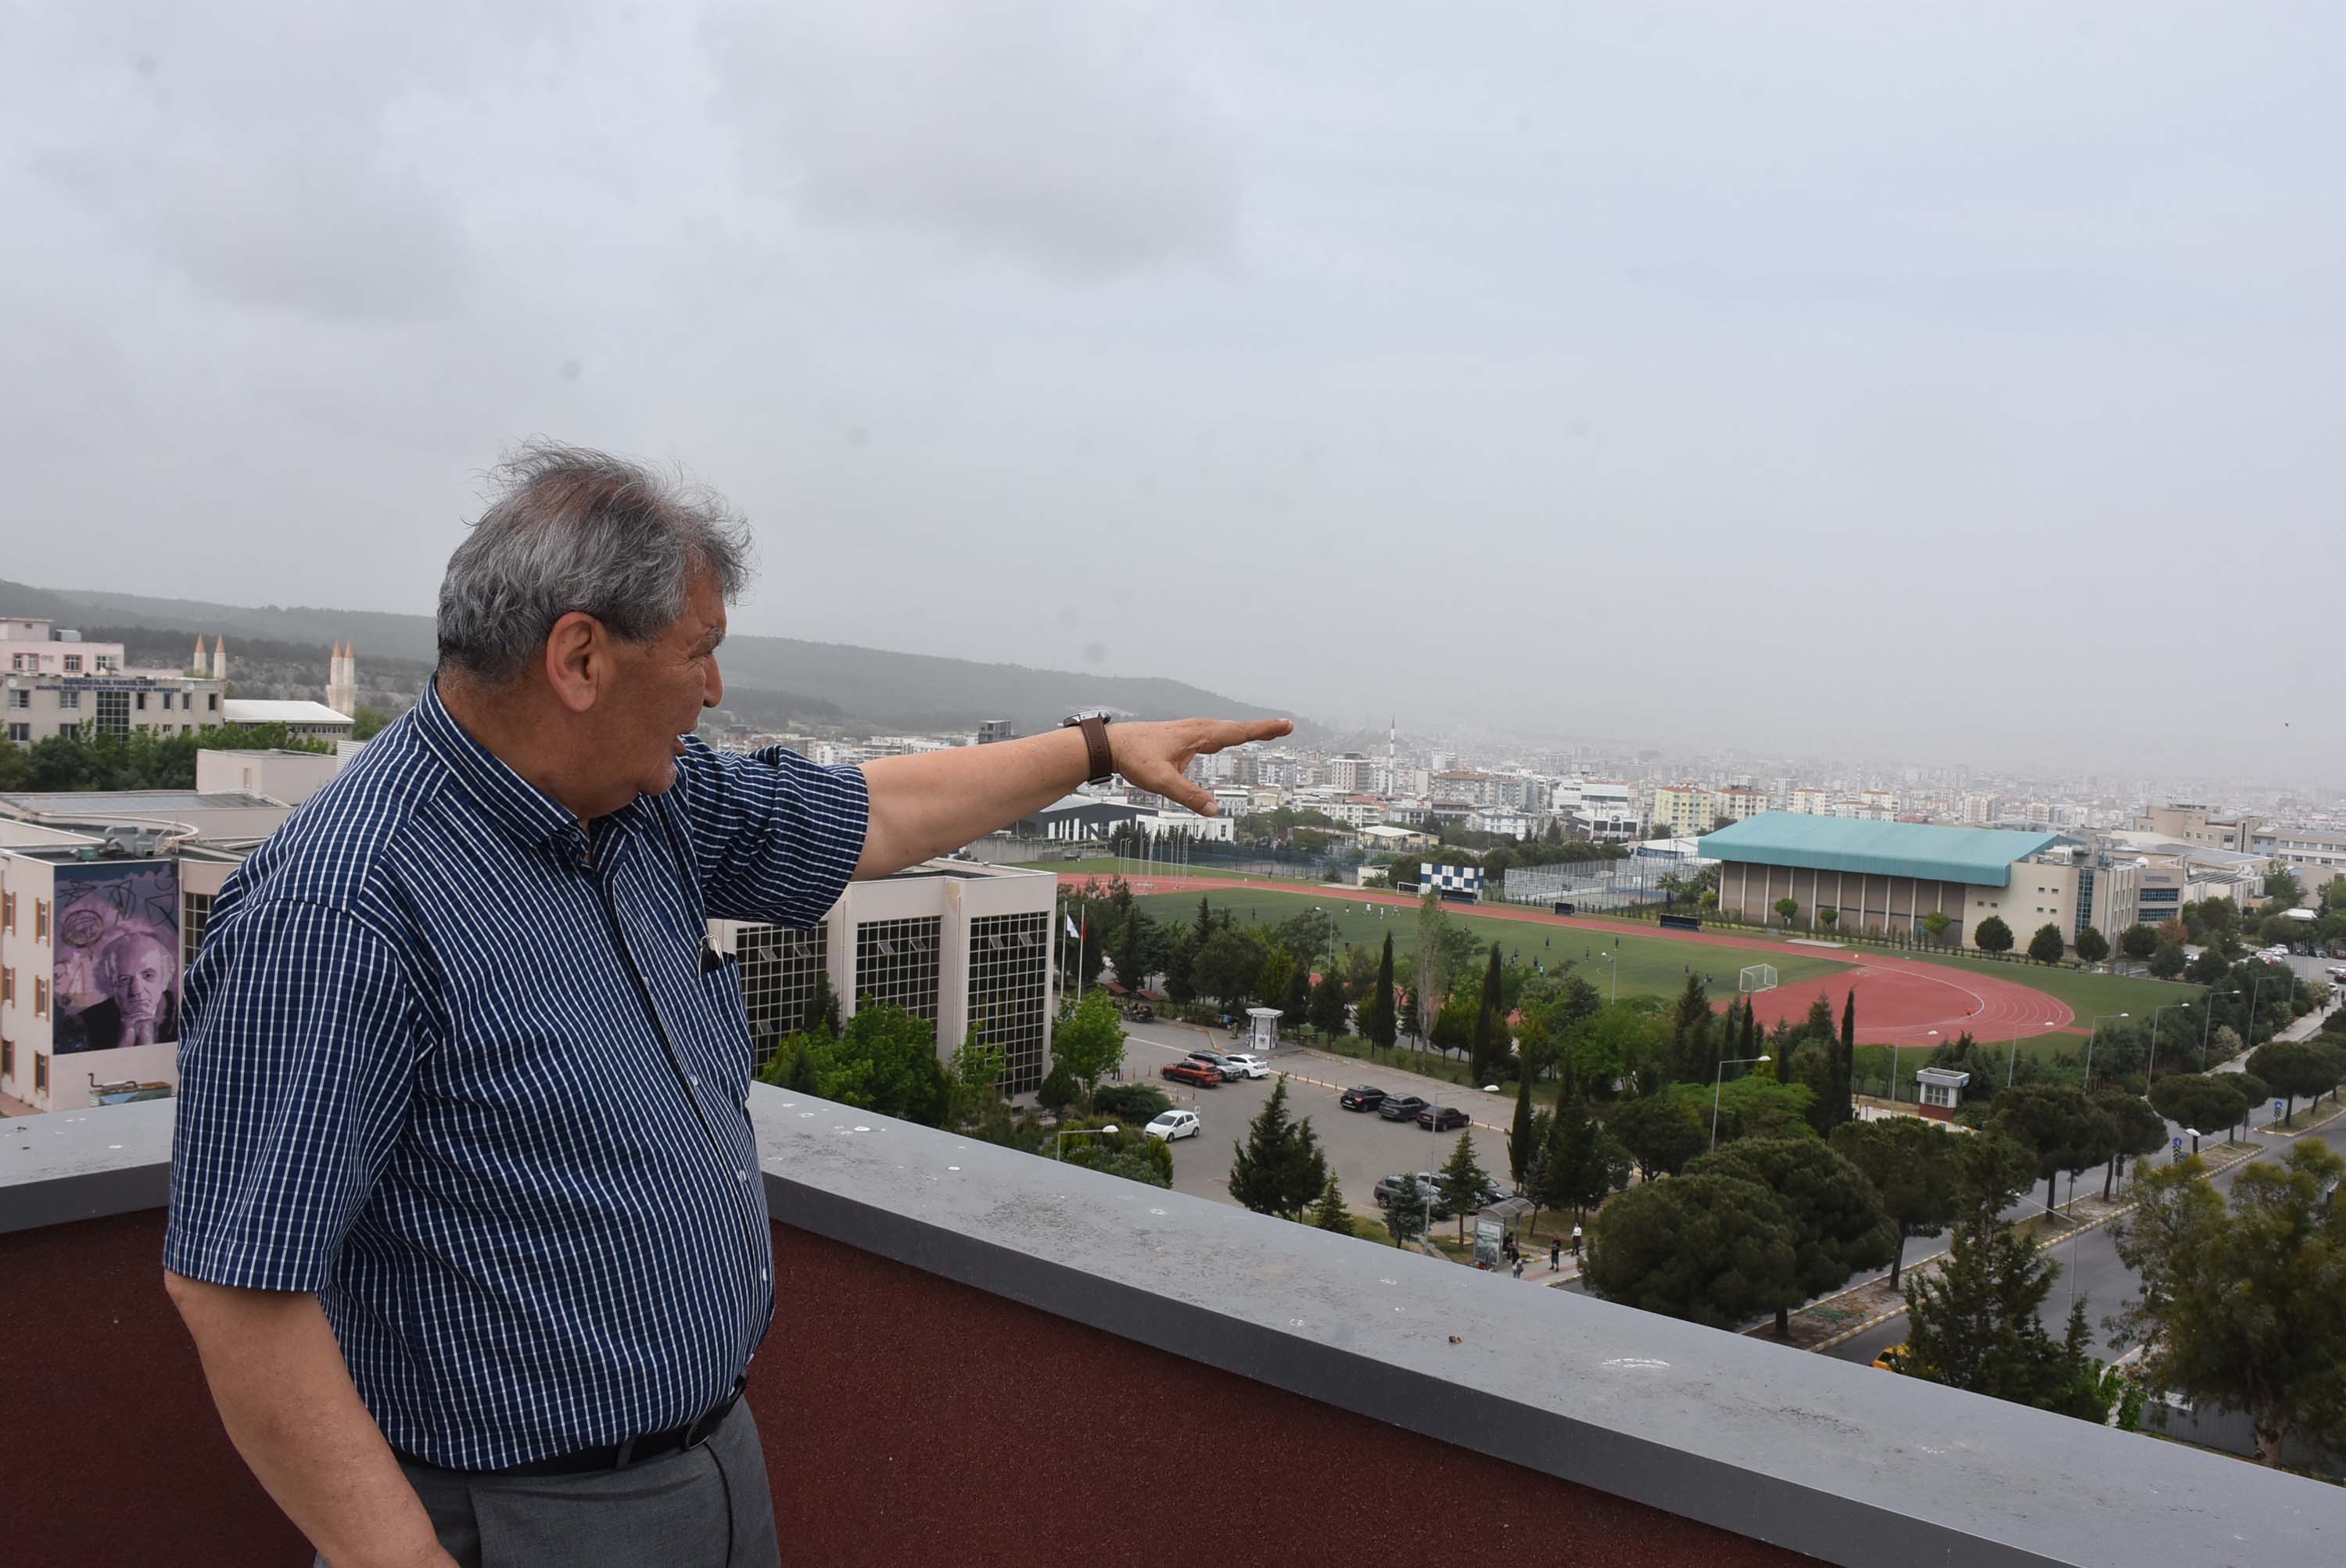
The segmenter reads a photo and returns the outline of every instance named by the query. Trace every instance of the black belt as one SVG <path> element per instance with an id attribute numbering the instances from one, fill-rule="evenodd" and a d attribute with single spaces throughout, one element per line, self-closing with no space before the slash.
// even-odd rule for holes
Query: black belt
<path id="1" fill-rule="evenodd" d="M 469 1471 L 464 1473 L 520 1477 L 555 1476 L 616 1471 L 695 1447 L 709 1436 L 740 1400 L 746 1387 L 746 1377 L 738 1380 L 730 1391 L 693 1421 L 663 1431 L 638 1436 L 617 1444 L 598 1447 L 494 1470 Z M 393 1447 L 393 1451 L 403 1461 L 433 1469 L 441 1469 Z"/>

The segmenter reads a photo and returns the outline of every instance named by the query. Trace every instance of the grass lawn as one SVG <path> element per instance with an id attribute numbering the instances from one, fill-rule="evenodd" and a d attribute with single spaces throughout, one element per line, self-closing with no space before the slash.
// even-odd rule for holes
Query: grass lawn
<path id="1" fill-rule="evenodd" d="M 1479 914 L 1471 907 L 1452 906 L 1446 912 L 1483 940 L 1499 942 L 1503 962 L 1574 963 L 1578 973 L 1609 997 L 1616 987 L 1611 972 L 1617 962 L 1619 995 L 1648 994 L 1673 1000 L 1684 985 L 1688 950 L 1686 943 L 1644 935 L 1627 926 L 1617 933 L 1537 924 Z M 1397 958 L 1414 950 L 1416 912 L 1411 906 L 1364 903 L 1336 888 L 1319 893 L 1220 887 L 1187 892 L 1141 895 L 1135 901 L 1155 919 L 1175 924 L 1192 922 L 1201 895 L 1218 911 L 1228 909 L 1239 920 L 1271 927 L 1316 906 L 1333 916 L 1339 942 L 1379 948 L 1388 932 L 1393 936 Z M 1710 995 L 1716 1003 L 1734 994 L 1740 964 L 1760 956 L 1723 948 L 1708 956 Z M 1782 983 L 1840 972 L 1851 965 L 1827 957 L 1769 956 Z"/>

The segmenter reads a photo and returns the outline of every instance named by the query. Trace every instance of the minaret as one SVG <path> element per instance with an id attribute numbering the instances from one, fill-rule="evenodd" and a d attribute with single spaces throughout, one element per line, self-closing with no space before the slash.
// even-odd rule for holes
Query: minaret
<path id="1" fill-rule="evenodd" d="M 189 667 L 192 672 L 199 676 L 203 675 L 208 670 L 209 667 L 205 647 L 205 639 L 200 633 L 196 636 L 193 661 Z"/>
<path id="2" fill-rule="evenodd" d="M 225 650 L 225 638 L 223 634 L 215 639 L 211 665 L 211 679 L 225 680 L 227 674 L 227 661 Z"/>
<path id="3" fill-rule="evenodd" d="M 337 642 L 332 655 L 326 700 L 329 707 L 347 716 L 355 716 L 356 701 L 355 654 L 353 646 Z"/>

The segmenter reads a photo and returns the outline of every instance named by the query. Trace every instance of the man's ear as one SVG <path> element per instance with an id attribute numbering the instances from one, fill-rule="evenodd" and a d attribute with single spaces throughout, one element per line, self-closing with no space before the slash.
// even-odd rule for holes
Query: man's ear
<path id="1" fill-rule="evenodd" d="M 574 713 L 583 713 L 592 708 L 613 676 L 611 643 L 607 632 L 594 616 L 575 610 L 561 616 L 548 633 L 544 654 L 544 667 L 550 688 L 562 705 Z"/>

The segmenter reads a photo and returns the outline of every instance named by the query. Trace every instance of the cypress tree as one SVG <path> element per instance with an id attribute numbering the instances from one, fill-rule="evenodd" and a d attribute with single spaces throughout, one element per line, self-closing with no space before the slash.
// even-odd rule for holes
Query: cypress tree
<path id="1" fill-rule="evenodd" d="M 1502 995 L 1500 944 L 1492 942 L 1481 996 L 1473 1029 L 1471 1058 L 1474 1074 L 1477 1082 L 1487 1080 L 1495 1070 L 1498 1051 L 1497 1039 L 1503 1025 L 1499 1015 Z"/>
<path id="2" fill-rule="evenodd" d="M 1374 1044 L 1390 1050 L 1395 1043 L 1397 1016 L 1394 993 L 1392 937 L 1389 930 L 1385 935 L 1373 991 L 1367 1005 L 1362 1009 L 1363 1031 Z"/>
<path id="3" fill-rule="evenodd" d="M 1841 1022 L 1839 1048 L 1836 1055 L 1831 1124 L 1836 1125 L 1853 1120 L 1853 1057 L 1855 1040 L 1854 1012 L 1854 987 L 1848 993 Z"/>
<path id="4" fill-rule="evenodd" d="M 1534 1118 L 1529 1074 L 1519 1074 L 1518 1090 L 1507 1146 L 1511 1176 L 1518 1192 L 1524 1188 L 1536 1152 L 1533 1132 Z"/>

